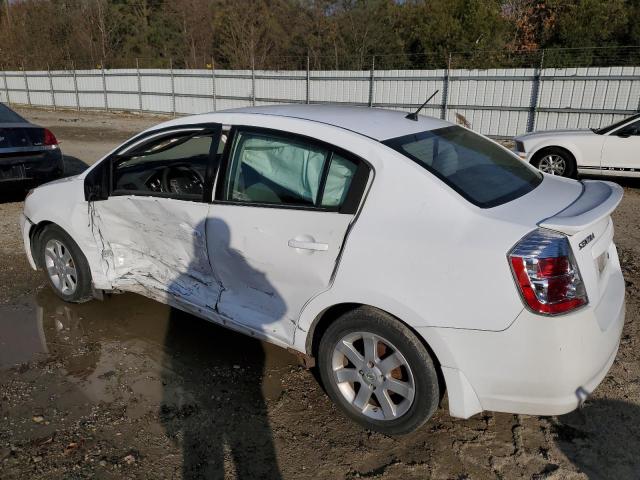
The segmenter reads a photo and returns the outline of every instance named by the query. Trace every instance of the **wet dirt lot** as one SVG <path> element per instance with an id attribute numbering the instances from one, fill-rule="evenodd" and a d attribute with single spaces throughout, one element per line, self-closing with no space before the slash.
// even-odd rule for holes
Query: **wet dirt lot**
<path id="1" fill-rule="evenodd" d="M 18 219 L 22 206 L 20 193 L 0 191 L 0 479 L 44 478 L 332 478 L 472 479 L 497 478 L 640 478 L 640 181 L 624 181 L 625 199 L 614 216 L 617 243 L 627 282 L 627 320 L 619 353 L 608 376 L 581 410 L 561 417 L 536 417 L 485 412 L 465 421 L 448 416 L 446 400 L 428 425 L 410 435 L 394 439 L 362 430 L 345 419 L 327 399 L 311 372 L 302 369 L 288 352 L 226 330 L 131 293 L 78 305 L 63 304 L 47 287 L 41 273 L 31 271 L 22 250 Z M 76 169 L 92 162 L 132 134 L 160 118 L 23 109 L 21 114 L 55 131 Z"/>

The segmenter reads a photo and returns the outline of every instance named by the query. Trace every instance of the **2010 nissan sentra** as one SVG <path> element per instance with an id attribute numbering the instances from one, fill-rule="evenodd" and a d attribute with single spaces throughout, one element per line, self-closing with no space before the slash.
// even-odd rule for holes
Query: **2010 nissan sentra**
<path id="1" fill-rule="evenodd" d="M 164 123 L 135 136 L 80 175 L 38 187 L 27 197 L 22 225 L 27 254 L 33 267 L 43 269 L 53 289 L 65 301 L 82 302 L 102 291 L 134 291 L 222 325 L 297 351 L 316 363 L 327 393 L 350 418 L 371 429 L 390 434 L 406 433 L 419 427 L 434 413 L 446 389 L 451 416 L 467 418 L 484 410 L 543 415 L 561 414 L 575 409 L 601 382 L 615 359 L 625 315 L 624 282 L 613 238 L 611 214 L 622 198 L 622 188 L 610 182 L 573 180 L 544 175 L 496 143 L 469 130 L 438 119 L 369 108 L 301 105 L 251 108 L 185 117 Z"/>

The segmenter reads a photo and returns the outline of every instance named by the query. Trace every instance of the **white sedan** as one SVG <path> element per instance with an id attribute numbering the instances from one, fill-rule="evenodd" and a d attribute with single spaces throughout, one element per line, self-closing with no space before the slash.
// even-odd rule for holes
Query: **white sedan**
<path id="1" fill-rule="evenodd" d="M 640 177 L 640 113 L 601 129 L 580 130 L 556 130 L 536 132 L 515 137 L 515 150 L 518 155 L 545 173 L 573 178 L 578 174 L 591 174 Z"/>
<path id="2" fill-rule="evenodd" d="M 348 416 L 368 428 L 392 435 L 416 430 L 434 413 L 446 389 L 451 416 L 466 418 L 485 410 L 544 415 L 561 414 L 575 409 L 602 380 L 615 359 L 625 315 L 624 283 L 613 239 L 612 213 L 622 198 L 621 188 L 608 182 L 579 182 L 542 174 L 493 141 L 443 120 L 368 108 L 321 106 L 280 106 L 236 110 L 179 118 L 145 131 L 123 144 L 81 175 L 38 187 L 26 199 L 22 224 L 26 251 L 33 268 L 43 269 L 52 288 L 64 301 L 84 302 L 104 291 L 134 291 L 233 329 L 296 351 L 310 364 L 316 364 L 327 392 Z"/>

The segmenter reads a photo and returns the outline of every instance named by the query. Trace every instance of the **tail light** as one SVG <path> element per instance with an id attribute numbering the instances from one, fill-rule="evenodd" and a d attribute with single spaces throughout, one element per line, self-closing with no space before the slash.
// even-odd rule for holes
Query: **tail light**
<path id="1" fill-rule="evenodd" d="M 531 310 L 538 313 L 549 315 L 554 315 L 568 312 L 588 303 L 586 292 L 579 270 L 566 236 L 549 230 L 538 229 L 525 237 L 513 248 L 509 255 L 509 259 L 515 280 L 526 303 Z"/>
<path id="2" fill-rule="evenodd" d="M 58 143 L 57 139 L 53 133 L 48 129 L 44 128 L 44 139 L 43 144 L 47 146 L 53 146 L 58 145 Z"/>

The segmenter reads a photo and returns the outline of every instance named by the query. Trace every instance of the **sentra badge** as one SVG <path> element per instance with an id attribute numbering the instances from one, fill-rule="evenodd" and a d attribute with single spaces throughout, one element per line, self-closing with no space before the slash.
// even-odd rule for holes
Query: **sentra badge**
<path id="1" fill-rule="evenodd" d="M 583 240 L 579 243 L 579 249 L 581 250 L 595 238 L 595 235 L 592 233 L 589 235 Z"/>

